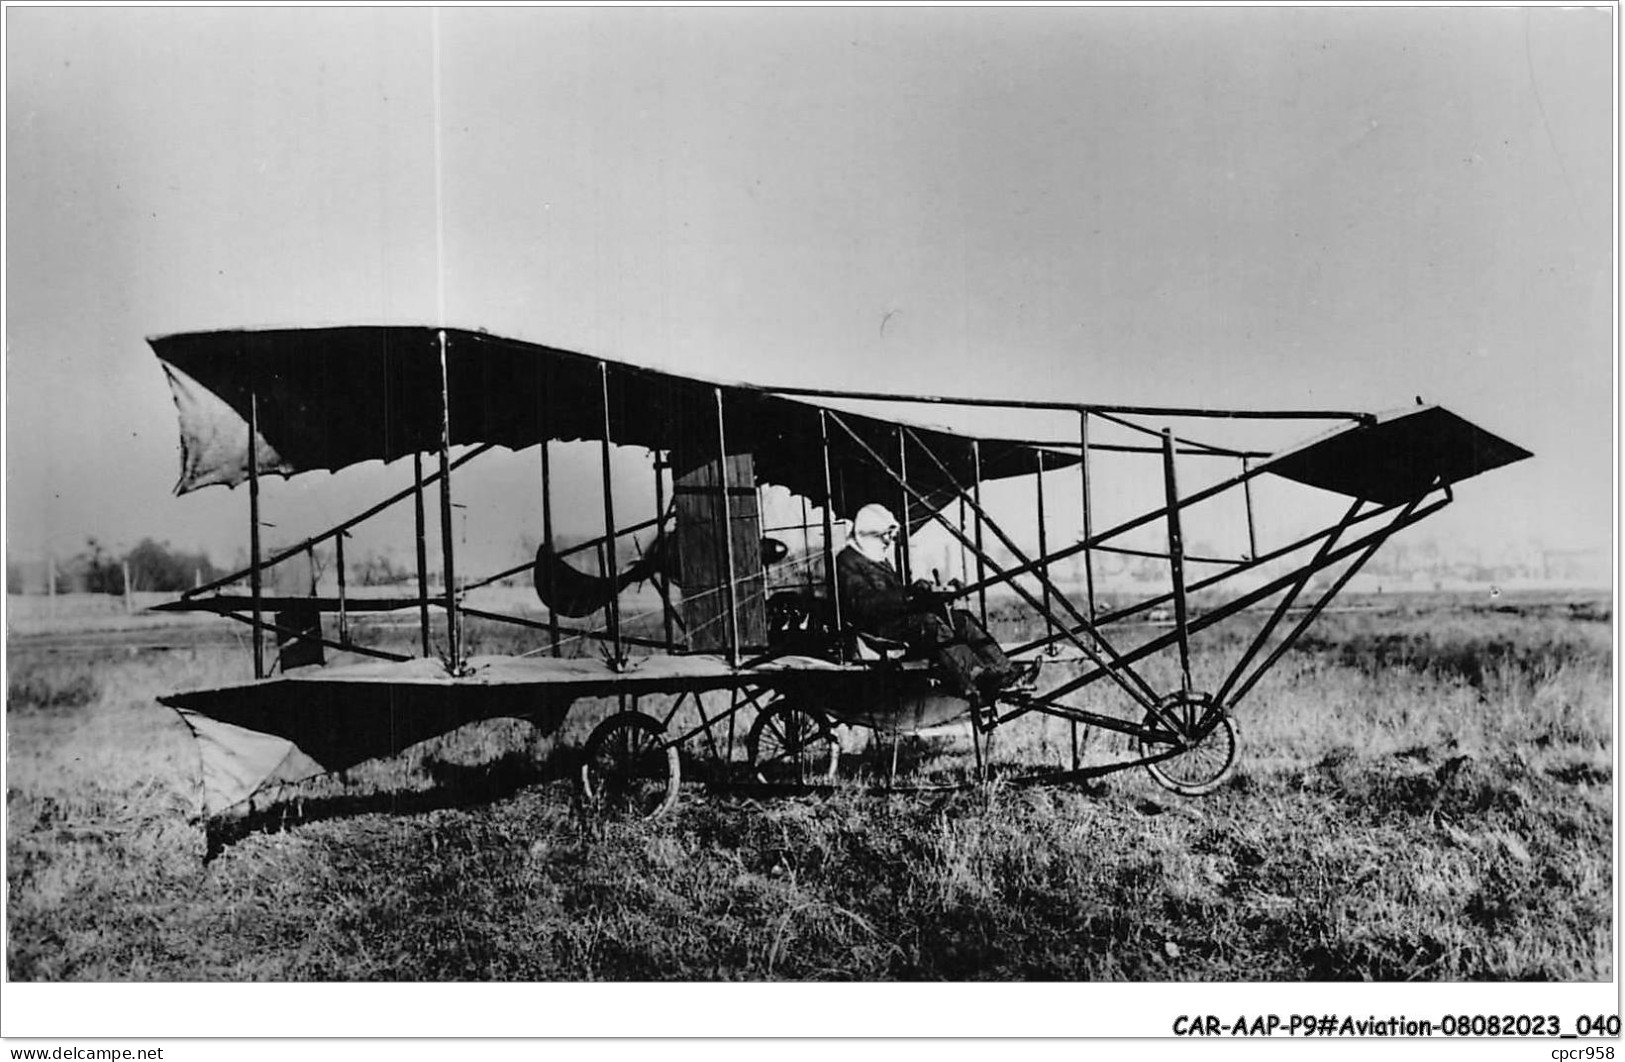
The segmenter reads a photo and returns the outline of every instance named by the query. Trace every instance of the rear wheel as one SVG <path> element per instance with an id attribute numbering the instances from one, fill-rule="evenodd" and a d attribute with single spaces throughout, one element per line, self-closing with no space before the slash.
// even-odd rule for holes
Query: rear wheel
<path id="1" fill-rule="evenodd" d="M 621 712 L 606 719 L 593 730 L 587 741 L 579 779 L 587 806 L 612 815 L 651 818 L 668 811 L 677 801 L 680 784 L 679 756 L 676 745 L 666 745 L 664 727 L 652 717 L 636 712 Z"/>
<path id="2" fill-rule="evenodd" d="M 776 784 L 804 784 L 829 780 L 836 774 L 840 752 L 840 744 L 828 720 L 821 712 L 781 698 L 758 714 L 747 736 L 747 745 L 753 774 L 760 782 Z"/>
<path id="3" fill-rule="evenodd" d="M 1173 729 L 1156 713 L 1148 712 L 1143 725 L 1150 736 L 1139 738 L 1138 745 L 1141 756 L 1165 754 L 1184 745 L 1183 750 L 1144 766 L 1148 773 L 1160 785 L 1173 792 L 1189 796 L 1203 795 L 1216 789 L 1228 776 L 1234 765 L 1238 743 L 1235 730 L 1227 715 L 1204 692 L 1181 693 L 1167 696 L 1158 707 L 1177 724 Z"/>

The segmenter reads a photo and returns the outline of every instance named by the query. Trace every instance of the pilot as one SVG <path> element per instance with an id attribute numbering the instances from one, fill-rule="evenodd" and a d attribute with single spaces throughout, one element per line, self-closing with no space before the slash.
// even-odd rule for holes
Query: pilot
<path id="1" fill-rule="evenodd" d="M 915 654 L 933 659 L 957 693 L 980 704 L 990 703 L 1003 691 L 1031 682 L 1032 675 L 1012 664 L 993 637 L 967 612 L 944 608 L 945 592 L 922 579 L 906 587 L 891 562 L 900 524 L 883 505 L 869 504 L 857 512 L 848 542 L 836 558 L 837 586 L 843 620 L 861 632 L 904 643 Z"/>

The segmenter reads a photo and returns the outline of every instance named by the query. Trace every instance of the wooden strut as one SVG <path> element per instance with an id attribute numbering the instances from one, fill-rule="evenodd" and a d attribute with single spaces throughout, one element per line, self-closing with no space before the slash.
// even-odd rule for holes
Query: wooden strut
<path id="1" fill-rule="evenodd" d="M 959 575 L 962 585 L 970 581 L 970 567 L 968 551 L 963 539 L 958 542 L 959 548 Z M 957 525 L 962 535 L 967 533 L 967 518 L 966 509 L 963 497 L 958 498 Z"/>
<path id="2" fill-rule="evenodd" d="M 546 423 L 547 392 L 541 381 L 547 374 L 545 368 L 539 373 L 538 390 L 538 433 L 541 437 L 539 450 L 543 531 L 543 545 L 550 555 L 554 553 L 554 533 L 552 503 L 550 455 L 550 440 L 547 436 Z M 560 655 L 560 631 L 557 618 L 549 607 L 549 618 L 547 626 L 552 656 L 556 658 Z M 517 574 L 522 568 L 516 567 L 509 574 Z"/>
<path id="3" fill-rule="evenodd" d="M 415 542 L 422 656 L 428 657 L 431 653 L 426 542 L 426 517 L 424 505 L 424 483 L 421 453 L 413 452 L 414 483 L 413 496 L 414 500 Z"/>
<path id="4" fill-rule="evenodd" d="M 1173 596 L 1182 693 L 1189 694 L 1192 689 L 1188 613 L 1183 560 L 1183 543 L 1172 437 L 1172 432 L 1165 429 L 1163 435 L 1163 459 L 1167 520 L 1168 557 Z"/>
<path id="5" fill-rule="evenodd" d="M 912 582 L 909 542 L 911 534 L 910 507 L 910 500 L 906 492 L 901 492 L 900 505 L 901 530 L 894 547 L 894 558 L 895 570 L 900 573 L 902 582 L 907 585 Z M 900 425 L 896 431 L 897 439 L 899 468 L 905 481 L 907 475 L 906 442 Z"/>
<path id="6" fill-rule="evenodd" d="M 1054 625 L 1050 603 L 1051 597 L 1048 557 L 1044 481 L 1044 458 L 1043 451 L 1038 451 L 1035 483 L 1038 544 L 1038 553 L 1041 566 L 1039 570 L 1045 616 L 1046 632 L 1053 633 Z"/>
<path id="7" fill-rule="evenodd" d="M 1230 459 L 1266 459 L 1275 455 L 1268 451 L 1230 449 L 1198 443 L 1193 445 L 1176 447 L 1176 453 L 1180 456 L 1225 458 Z M 1069 452 L 1081 449 L 1078 440 L 1018 437 L 1000 439 L 1006 443 L 1014 443 L 1040 449 L 1051 449 Z M 1162 451 L 1161 445 L 1141 445 L 1097 442 L 1089 444 L 1089 449 L 1097 453 L 1112 453 L 1160 455 Z M 1149 431 L 1141 426 L 1134 425 L 1134 430 Z"/>
<path id="8" fill-rule="evenodd" d="M 261 603 L 262 585 L 262 567 L 260 559 L 260 519 L 258 464 L 258 408 L 256 360 L 249 354 L 248 470 L 250 521 L 250 588 L 253 620 L 252 647 L 254 675 L 257 680 L 265 677 Z"/>
<path id="9" fill-rule="evenodd" d="M 664 495 L 664 470 L 669 467 L 669 456 L 663 461 L 659 451 L 654 451 L 653 467 L 656 504 L 656 512 L 660 521 L 651 548 L 660 549 L 665 528 L 664 521 L 666 510 Z M 672 652 L 676 648 L 673 627 L 673 608 L 666 583 L 669 576 L 662 571 L 655 584 L 662 601 L 662 626 L 667 650 Z"/>
<path id="10" fill-rule="evenodd" d="M 1092 521 L 1091 468 L 1089 434 L 1089 413 L 1083 410 L 1080 414 L 1080 453 L 1081 497 L 1083 540 L 1087 544 L 1093 537 Z M 1096 614 L 1096 600 L 1092 549 L 1086 545 L 1083 550 L 1087 604 L 1090 622 L 1094 622 Z"/>
<path id="11" fill-rule="evenodd" d="M 977 594 L 979 621 L 985 629 L 988 623 L 987 600 L 986 591 L 987 587 L 985 553 L 983 546 L 983 512 L 980 505 L 982 473 L 979 442 L 972 439 L 971 446 L 973 473 L 973 490 L 972 507 L 975 517 L 973 541 L 973 549 L 977 564 Z M 963 499 L 963 489 L 951 478 Z M 908 489 L 905 484 L 905 494 Z"/>
<path id="12" fill-rule="evenodd" d="M 987 399 L 944 396 L 902 395 L 888 393 L 788 387 L 763 387 L 763 391 L 777 395 L 836 398 L 891 402 L 1017 409 L 1068 411 L 1152 416 L 1221 419 L 1339 419 L 1367 423 L 1374 419 L 1372 414 L 1353 411 L 1323 410 L 1298 410 L 1280 411 L 1237 409 L 1208 409 L 1189 407 L 1163 407 L 1004 399 Z"/>
<path id="13" fill-rule="evenodd" d="M 461 672 L 462 666 L 459 625 L 457 615 L 457 596 L 455 572 L 454 537 L 452 518 L 450 443 L 449 374 L 447 351 L 447 333 L 440 329 L 438 336 L 441 377 L 441 434 L 439 454 L 440 466 L 440 510 L 445 606 L 447 612 L 448 668 L 453 674 Z"/>
<path id="14" fill-rule="evenodd" d="M 1258 549 L 1250 478 L 1243 479 L 1243 487 L 1247 524 L 1249 547 L 1248 558 L 1256 557 Z M 1244 456 L 1241 460 L 1244 475 L 1250 472 L 1249 458 Z"/>
<path id="15" fill-rule="evenodd" d="M 1048 546 L 1044 483 L 1044 453 L 1041 449 L 1037 454 L 1037 471 L 1035 483 L 1037 510 L 1038 552 L 1041 559 L 1048 557 Z M 1047 561 L 1041 570 L 1046 635 L 1053 636 L 1055 625 L 1050 599 Z M 1069 746 L 1073 771 L 1081 768 L 1079 744 L 1078 723 L 1072 720 L 1069 724 Z"/>
<path id="16" fill-rule="evenodd" d="M 696 691 L 694 697 L 694 706 L 704 728 L 703 732 L 710 750 L 713 759 L 722 759 L 718 752 L 712 722 L 705 710 L 702 696 Z M 681 697 L 673 704 L 671 712 L 662 723 L 663 728 L 669 726 L 671 721 L 675 716 L 681 701 Z M 729 711 L 730 723 L 734 713 Z M 731 739 L 730 741 L 730 756 L 731 754 Z M 737 694 L 738 690 L 732 691 Z"/>
<path id="17" fill-rule="evenodd" d="M 722 538 L 724 547 L 726 580 L 724 600 L 728 618 L 726 628 L 729 640 L 729 665 L 738 668 L 740 660 L 740 633 L 739 629 L 733 521 L 731 512 L 730 487 L 728 472 L 724 408 L 721 387 L 714 388 L 718 456 L 718 475 L 722 509 Z"/>
<path id="18" fill-rule="evenodd" d="M 823 508 L 823 548 L 826 590 L 836 632 L 845 632 L 841 602 L 839 597 L 834 544 L 834 521 L 835 495 L 833 489 L 830 455 L 830 440 L 828 428 L 828 411 L 819 409 L 819 424 L 825 504 Z M 846 663 L 845 637 L 837 637 L 836 658 L 838 663 Z"/>
<path id="19" fill-rule="evenodd" d="M 605 576 L 613 578 L 619 568 L 616 550 L 616 528 L 614 514 L 611 465 L 610 460 L 611 444 L 608 363 L 600 360 L 600 389 L 603 435 L 600 449 L 605 530 L 603 553 Z M 626 659 L 623 651 L 620 625 L 619 594 L 615 593 L 606 603 L 605 616 L 614 649 L 614 661 L 617 668 L 623 665 Z"/>
<path id="20" fill-rule="evenodd" d="M 559 633 L 574 638 L 585 638 L 597 641 L 609 641 L 611 636 L 606 632 L 592 629 L 566 627 L 558 624 L 556 618 L 543 621 L 473 608 L 466 605 L 460 606 L 460 611 L 465 615 L 532 629 Z M 627 635 L 623 633 L 621 639 L 623 644 L 654 648 L 665 648 L 665 642 L 658 640 Z"/>
<path id="21" fill-rule="evenodd" d="M 803 543 L 803 557 L 810 557 L 812 553 L 810 535 L 810 517 L 807 498 L 803 494 L 800 498 L 800 504 L 802 517 L 801 528 Z M 806 588 L 808 600 L 813 600 L 816 590 L 812 583 L 812 571 L 810 563 L 803 565 L 802 570 L 806 577 Z"/>
<path id="22" fill-rule="evenodd" d="M 1093 547 L 1096 551 L 1116 555 L 1138 557 L 1168 561 L 1171 555 L 1168 551 L 1143 550 L 1124 547 L 1101 546 Z M 1185 564 L 1200 564 L 1234 566 L 1249 563 L 1250 557 L 1212 557 L 1196 556 L 1184 551 L 1181 558 Z"/>
<path id="23" fill-rule="evenodd" d="M 1092 535 L 1091 469 L 1091 449 L 1089 439 L 1089 413 L 1082 410 L 1079 414 L 1079 455 L 1081 525 L 1083 541 L 1087 541 Z M 1092 550 L 1086 548 L 1083 553 L 1086 605 L 1089 622 L 1095 624 L 1097 614 Z M 1078 720 L 1070 721 L 1070 745 L 1073 771 L 1082 770 L 1080 740 L 1087 740 L 1087 732 L 1080 736 Z"/>

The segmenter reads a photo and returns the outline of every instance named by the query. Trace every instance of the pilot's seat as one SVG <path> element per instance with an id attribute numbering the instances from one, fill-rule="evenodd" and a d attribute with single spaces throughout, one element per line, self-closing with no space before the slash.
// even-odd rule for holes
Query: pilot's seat
<path id="1" fill-rule="evenodd" d="M 850 660 L 873 662 L 900 660 L 908 655 L 909 648 L 905 643 L 848 627 L 843 631 L 836 630 L 832 612 L 825 597 L 810 589 L 793 589 L 774 592 L 767 601 L 768 645 L 781 652 L 821 656 L 833 659 L 843 655 Z M 844 654 L 836 651 L 844 647 Z"/>

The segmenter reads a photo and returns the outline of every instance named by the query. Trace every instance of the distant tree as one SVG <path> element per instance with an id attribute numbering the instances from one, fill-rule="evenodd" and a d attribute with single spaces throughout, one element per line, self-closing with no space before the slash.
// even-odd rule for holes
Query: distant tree
<path id="1" fill-rule="evenodd" d="M 357 581 L 361 586 L 388 586 L 408 581 L 414 572 L 395 562 L 388 554 L 381 551 L 375 551 L 365 556 L 354 568 Z"/>
<path id="2" fill-rule="evenodd" d="M 92 537 L 87 540 L 87 548 L 84 557 L 84 588 L 87 592 L 120 595 L 124 593 L 124 579 L 122 565 L 118 559 L 107 553 L 96 538 Z"/>
<path id="3" fill-rule="evenodd" d="M 198 579 L 207 580 L 214 578 L 215 569 L 206 554 L 188 552 L 172 548 L 167 542 L 159 543 L 149 538 L 145 538 L 125 555 L 133 589 L 152 591 L 178 592 L 190 589 Z"/>

